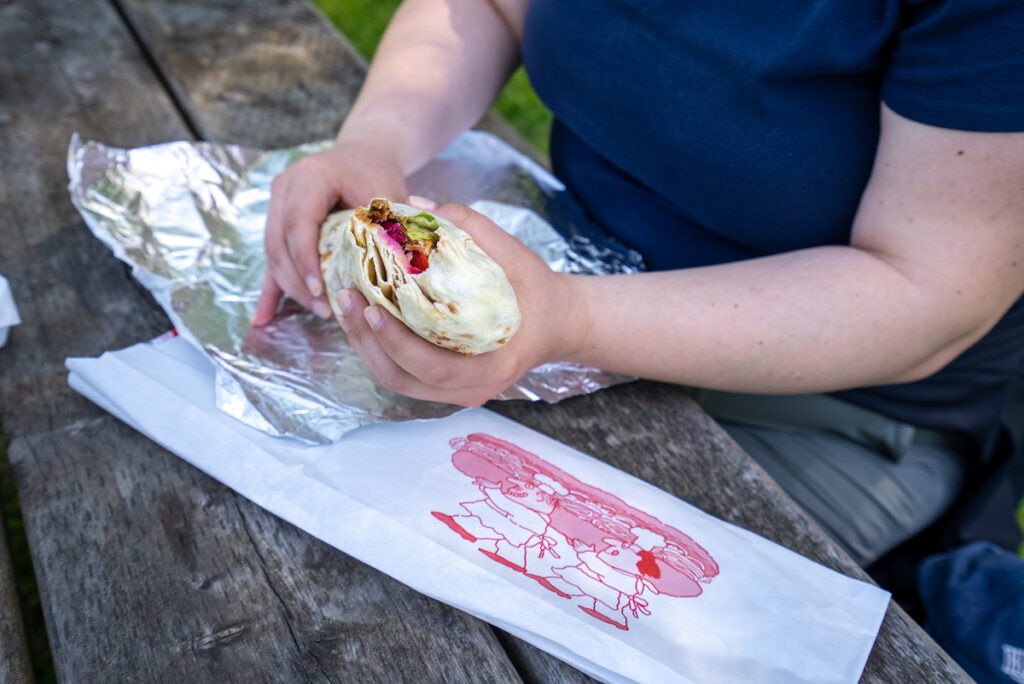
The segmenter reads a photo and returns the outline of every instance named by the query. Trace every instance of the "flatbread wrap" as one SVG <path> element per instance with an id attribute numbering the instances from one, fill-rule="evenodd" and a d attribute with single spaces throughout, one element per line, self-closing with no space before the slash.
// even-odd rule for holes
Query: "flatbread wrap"
<path id="1" fill-rule="evenodd" d="M 506 344 L 519 328 L 521 317 L 513 288 L 501 267 L 478 247 L 470 235 L 445 219 L 406 205 L 373 198 L 368 206 L 331 214 L 321 226 L 319 247 L 321 270 L 332 309 L 340 316 L 336 295 L 341 289 L 354 286 L 373 304 L 382 306 L 419 336 L 438 346 L 467 355 L 476 355 L 497 349 Z"/>

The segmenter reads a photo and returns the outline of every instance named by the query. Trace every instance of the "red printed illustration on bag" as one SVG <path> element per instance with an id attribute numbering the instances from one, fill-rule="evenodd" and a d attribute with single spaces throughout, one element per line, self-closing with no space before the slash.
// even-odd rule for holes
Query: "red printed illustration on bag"
<path id="1" fill-rule="evenodd" d="M 483 495 L 478 499 L 460 502 L 458 513 L 431 512 L 433 516 L 492 560 L 537 582 L 543 588 L 574 603 L 589 616 L 623 630 L 629 630 L 629 619 L 651 614 L 650 596 L 695 597 L 702 593 L 701 584 L 710 582 L 720 571 L 710 554 L 687 535 L 602 490 L 581 481 L 535 455 L 501 439 L 482 433 L 452 440 L 454 467 L 473 481 Z"/>

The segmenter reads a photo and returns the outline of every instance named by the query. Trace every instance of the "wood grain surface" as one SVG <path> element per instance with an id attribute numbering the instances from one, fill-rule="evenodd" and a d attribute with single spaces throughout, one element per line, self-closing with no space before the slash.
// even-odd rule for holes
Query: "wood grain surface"
<path id="1" fill-rule="evenodd" d="M 304 0 L 265 2 L 246 0 L 114 0 L 137 35 L 181 108 L 203 139 L 269 148 L 287 146 L 333 137 L 354 102 L 366 71 L 366 61 L 312 4 Z M 476 127 L 496 134 L 543 165 L 549 163 L 501 117 L 489 112 Z"/>
<path id="2" fill-rule="evenodd" d="M 115 145 L 132 146 L 190 137 L 190 132 L 116 11 L 107 1 L 18 0 L 0 3 L 0 211 L 4 219 L 0 271 L 9 277 L 25 323 L 14 330 L 0 368 L 0 407 L 59 679 L 68 682 L 159 681 L 239 682 L 364 681 L 519 681 L 518 675 L 490 627 L 416 593 L 262 511 L 82 399 L 68 388 L 63 361 L 68 356 L 95 355 L 151 338 L 170 327 L 165 316 L 102 245 L 92 237 L 67 199 L 64 159 L 72 131 Z M 282 128 L 294 114 L 281 113 Z"/>
<path id="3" fill-rule="evenodd" d="M 0 684 L 30 684 L 33 680 L 31 669 L 31 663 L 17 596 L 16 583 L 5 537 L 3 516 L 0 512 Z"/>
<path id="4" fill-rule="evenodd" d="M 287 0 L 273 3 L 231 0 L 221 0 L 213 7 L 202 0 L 166 1 L 117 0 L 118 7 L 150 56 L 196 133 L 203 139 L 236 142 L 267 148 L 292 145 L 333 136 L 354 100 L 366 71 L 365 61 L 333 27 L 308 2 Z M 501 635 L 523 677 L 532 681 L 590 681 L 587 677 L 551 656 L 507 635 Z M 504 121 L 488 116 L 479 127 L 500 134 L 536 159 L 536 151 L 510 134 Z"/>
<path id="5" fill-rule="evenodd" d="M 731 438 L 678 387 L 646 381 L 612 388 L 588 397 L 572 399 L 542 409 L 519 402 L 490 405 L 493 410 L 577 448 L 653 484 L 719 518 L 740 525 L 839 572 L 871 583 L 871 579 Z M 972 680 L 896 603 L 891 603 L 861 680 L 865 682 L 956 682 Z"/>
<path id="6" fill-rule="evenodd" d="M 70 2 L 15 0 L 0 3 L 0 85 L 0 149 L 0 208 L 14 226 L 0 254 L 0 270 L 10 278 L 26 321 L 12 340 L 13 372 L 0 375 L 0 404 L 58 670 L 63 681 L 167 680 L 226 681 L 384 680 L 443 681 L 581 681 L 585 677 L 545 654 L 391 581 L 253 506 L 73 394 L 66 386 L 65 356 L 92 355 L 152 337 L 169 325 L 161 312 L 83 225 L 66 199 L 63 157 L 71 130 L 113 145 L 131 146 L 191 136 L 270 147 L 332 136 L 351 103 L 364 73 L 363 61 L 303 0 L 131 0 Z M 724 519 L 736 522 L 851 576 L 866 577 L 679 388 L 639 382 L 553 407 L 507 402 L 493 409 L 648 480 Z M 891 607 L 865 673 L 865 681 L 962 681 L 968 679 L 900 609 Z"/>

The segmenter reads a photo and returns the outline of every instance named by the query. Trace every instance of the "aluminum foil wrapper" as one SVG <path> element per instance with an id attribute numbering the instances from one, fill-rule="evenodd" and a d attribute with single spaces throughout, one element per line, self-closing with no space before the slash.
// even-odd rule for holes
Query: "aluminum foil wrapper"
<path id="1" fill-rule="evenodd" d="M 408 399 L 376 384 L 334 320 L 324 321 L 287 301 L 274 322 L 262 328 L 250 328 L 265 266 L 262 238 L 272 179 L 291 163 L 330 144 L 323 142 L 271 151 L 211 143 L 178 142 L 134 149 L 117 149 L 74 136 L 67 155 L 71 197 L 92 233 L 132 268 L 135 278 L 152 293 L 182 336 L 208 356 L 216 366 L 216 406 L 245 424 L 274 435 L 291 437 L 308 443 L 327 444 L 359 426 L 377 422 L 435 418 L 453 414 L 460 407 Z M 637 272 L 643 268 L 639 255 L 612 241 L 591 224 L 563 186 L 543 168 L 490 134 L 469 131 L 409 180 L 409 191 L 438 200 L 467 203 L 525 242 L 556 271 L 597 274 Z M 498 398 L 555 402 L 631 379 L 561 362 L 535 368 Z"/>

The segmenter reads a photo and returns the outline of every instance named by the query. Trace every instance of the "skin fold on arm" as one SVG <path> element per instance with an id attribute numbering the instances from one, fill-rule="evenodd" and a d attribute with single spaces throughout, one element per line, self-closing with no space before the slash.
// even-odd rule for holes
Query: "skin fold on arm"
<path id="1" fill-rule="evenodd" d="M 822 247 L 706 268 L 606 278 L 573 278 L 574 298 L 585 305 L 578 316 L 581 342 L 558 352 L 569 359 L 646 377 L 730 391 L 777 393 L 813 392 L 917 380 L 938 371 L 989 331 L 1024 290 L 1024 134 L 973 133 L 935 128 L 905 119 L 883 106 L 881 135 L 875 165 L 855 218 L 850 246 Z"/>
<path id="2" fill-rule="evenodd" d="M 641 274 L 598 277 L 555 274 L 485 218 L 462 207 L 442 206 L 436 210 L 467 229 L 509 275 L 523 311 L 523 327 L 503 350 L 468 359 L 435 348 L 353 291 L 344 294 L 342 325 L 379 380 L 396 391 L 423 398 L 477 406 L 540 362 L 571 361 L 647 378 L 714 389 L 758 393 L 807 393 L 917 380 L 938 371 L 986 333 L 1024 292 L 1024 134 L 978 133 L 941 129 L 910 121 L 882 106 L 882 130 L 875 165 L 853 224 L 850 245 L 815 248 L 710 267 Z"/>
<path id="3" fill-rule="evenodd" d="M 816 248 L 711 267 L 610 277 L 555 275 L 523 245 L 483 217 L 461 206 L 426 207 L 465 228 L 509 275 L 523 314 L 523 326 L 505 348 L 476 357 L 464 357 L 432 346 L 353 289 L 339 295 L 340 321 L 350 341 L 382 385 L 411 396 L 467 405 L 483 404 L 539 362 L 567 360 L 648 378 L 721 390 L 763 393 L 803 393 L 912 381 L 936 372 L 985 334 L 1024 291 L 1024 134 L 965 132 L 932 127 L 905 119 L 882 105 L 880 138 L 875 165 L 854 220 L 850 245 Z M 316 252 L 316 231 L 331 205 L 365 203 L 373 194 L 399 197 L 405 189 L 402 177 L 416 170 L 484 113 L 519 60 L 518 49 L 527 3 L 520 0 L 406 0 L 396 14 L 381 43 L 365 85 L 332 150 L 318 160 L 296 164 L 272 195 L 267 247 L 271 268 L 254 322 L 268 321 L 282 290 L 307 307 L 322 295 Z"/>

